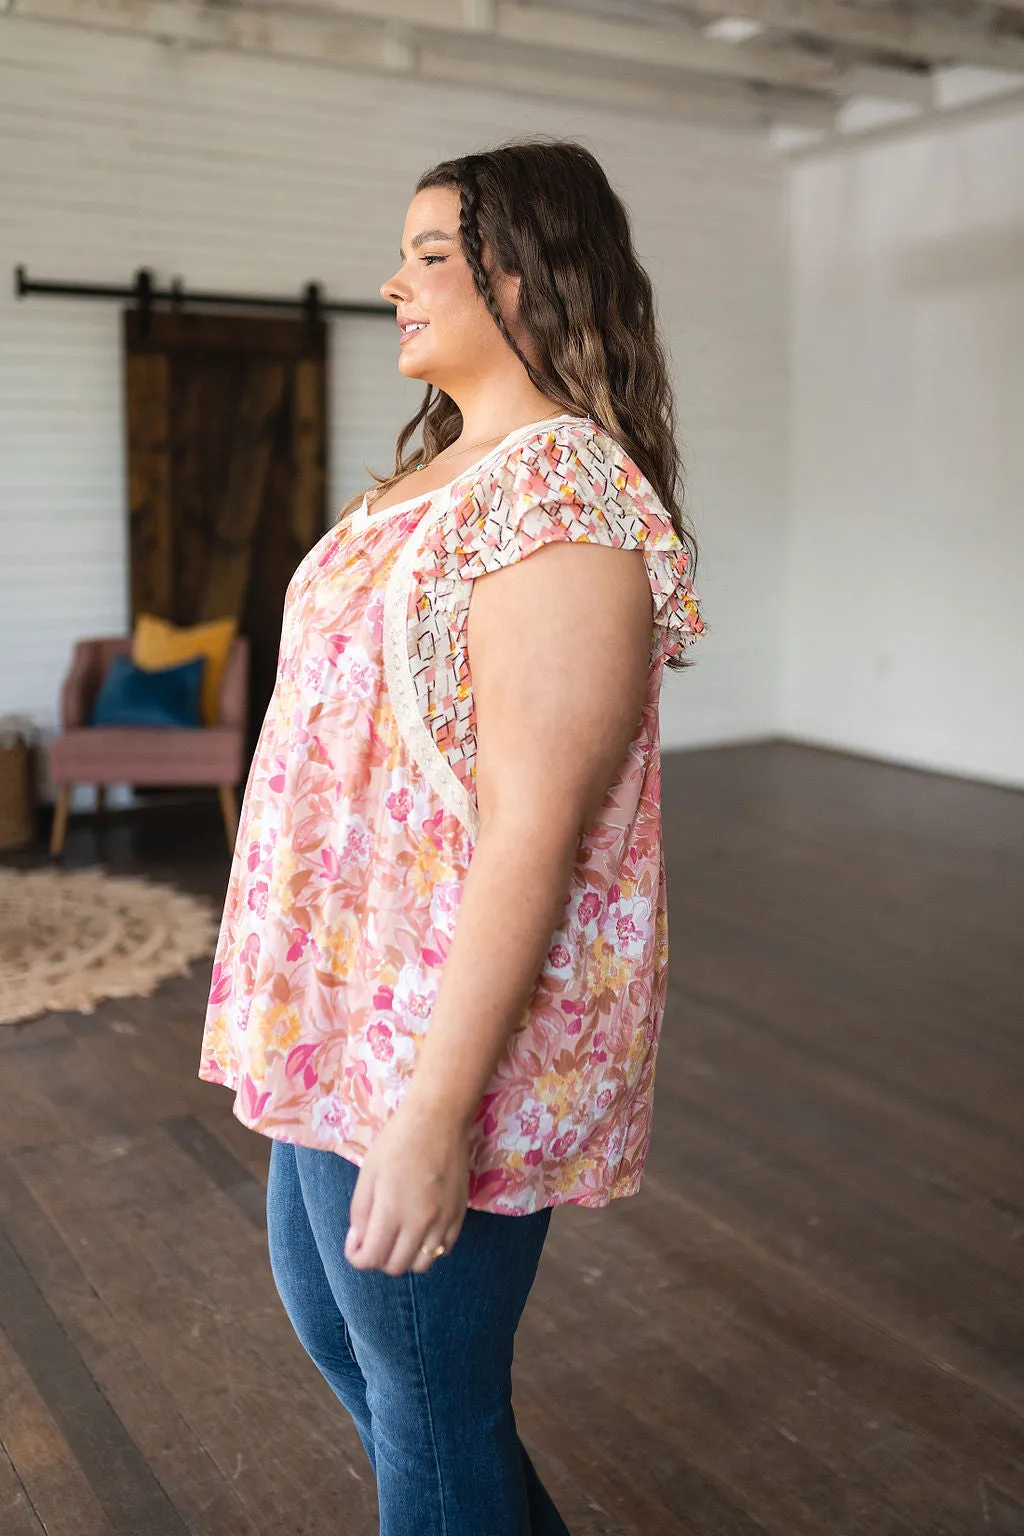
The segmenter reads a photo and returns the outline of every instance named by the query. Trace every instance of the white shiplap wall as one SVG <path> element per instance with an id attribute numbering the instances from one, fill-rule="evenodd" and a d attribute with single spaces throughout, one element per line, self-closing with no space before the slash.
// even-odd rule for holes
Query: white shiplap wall
<path id="1" fill-rule="evenodd" d="M 905 139 L 800 164 L 793 179 L 794 318 L 792 488 L 783 720 L 789 735 L 883 758 L 1024 787 L 1024 113 L 938 127 Z"/>
<path id="2" fill-rule="evenodd" d="M 10 274 L 19 261 L 35 276 L 126 283 L 139 265 L 197 288 L 291 293 L 316 278 L 332 297 L 372 298 L 394 268 L 407 201 L 418 173 L 438 159 L 532 131 L 579 137 L 596 152 L 633 212 L 639 249 L 657 287 L 664 335 L 674 357 L 694 519 L 703 550 L 697 578 L 710 626 L 694 669 L 666 681 L 662 735 L 670 747 L 761 735 L 774 727 L 780 536 L 784 521 L 787 387 L 787 247 L 784 173 L 759 138 L 640 116 L 217 53 L 184 53 L 150 42 L 0 17 L 0 712 L 27 712 L 49 731 L 56 723 L 59 684 L 75 637 L 121 630 L 126 622 L 126 538 L 118 305 L 12 297 Z M 361 319 L 334 324 L 331 391 L 333 504 L 367 482 L 361 463 L 391 464 L 396 429 L 414 410 L 422 390 L 397 374 L 395 331 L 384 321 Z"/>

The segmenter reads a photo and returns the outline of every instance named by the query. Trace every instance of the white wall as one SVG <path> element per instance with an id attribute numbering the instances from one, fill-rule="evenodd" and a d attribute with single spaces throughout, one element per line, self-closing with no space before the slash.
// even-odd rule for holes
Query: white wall
<path id="1" fill-rule="evenodd" d="M 773 724 L 779 539 L 784 517 L 787 378 L 786 205 L 784 173 L 761 139 L 644 117 L 226 55 L 172 52 L 158 44 L 0 17 L 0 710 L 26 712 L 48 729 L 56 723 L 58 686 L 75 637 L 121 629 L 127 621 L 119 305 L 12 297 L 9 273 L 21 261 L 34 276 L 127 283 L 139 265 L 206 289 L 295 293 L 306 280 L 319 279 L 332 297 L 377 298 L 377 286 L 393 269 L 407 202 L 418 173 L 438 159 L 532 131 L 579 136 L 596 152 L 632 210 L 640 252 L 657 286 L 663 329 L 675 361 L 695 520 L 703 550 L 697 577 L 709 624 L 696 668 L 666 681 L 662 735 L 670 747 L 761 735 Z M 395 329 L 382 320 L 336 322 L 331 390 L 334 506 L 367 481 L 360 463 L 391 464 L 397 427 L 414 411 L 422 392 L 397 374 Z"/>
<path id="2" fill-rule="evenodd" d="M 782 724 L 788 734 L 874 755 L 1018 785 L 1024 784 L 1024 115 L 976 121 L 796 166 L 792 184 L 793 400 L 787 644 L 784 671 Z"/>

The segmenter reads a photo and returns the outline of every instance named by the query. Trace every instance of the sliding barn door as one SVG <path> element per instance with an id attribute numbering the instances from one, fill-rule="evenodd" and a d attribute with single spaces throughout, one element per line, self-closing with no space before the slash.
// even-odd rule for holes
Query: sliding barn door
<path id="1" fill-rule="evenodd" d="M 186 625 L 232 615 L 251 644 L 250 745 L 254 744 L 273 687 L 285 590 L 297 563 L 326 529 L 326 324 L 320 321 L 152 312 L 144 324 L 137 310 L 124 311 L 132 622 L 143 611 Z"/>

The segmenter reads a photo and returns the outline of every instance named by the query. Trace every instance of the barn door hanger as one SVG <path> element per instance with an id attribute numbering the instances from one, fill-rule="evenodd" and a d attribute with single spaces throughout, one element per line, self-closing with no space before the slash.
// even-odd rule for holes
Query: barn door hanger
<path id="1" fill-rule="evenodd" d="M 188 306 L 273 310 L 305 314 L 313 331 L 323 318 L 330 315 L 353 314 L 385 317 L 393 321 L 394 307 L 384 303 L 325 299 L 319 282 L 307 282 L 299 299 L 260 295 L 187 291 L 181 279 L 176 277 L 165 290 L 155 286 L 151 269 L 141 268 L 136 271 L 132 286 L 92 283 L 74 283 L 30 278 L 24 265 L 14 267 L 16 297 L 42 296 L 134 301 L 138 311 L 140 328 L 145 334 L 154 304 L 166 303 L 180 313 Z"/>

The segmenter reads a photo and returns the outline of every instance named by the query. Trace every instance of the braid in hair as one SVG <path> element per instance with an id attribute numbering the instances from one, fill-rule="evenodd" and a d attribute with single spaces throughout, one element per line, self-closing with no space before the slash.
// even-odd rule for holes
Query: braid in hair
<path id="1" fill-rule="evenodd" d="M 495 324 L 513 352 L 522 363 L 532 383 L 544 394 L 552 394 L 552 381 L 543 376 L 523 353 L 511 334 L 492 289 L 482 261 L 482 243 L 479 226 L 479 175 L 486 165 L 486 155 L 468 155 L 459 162 L 460 232 L 461 243 L 477 289 L 484 301 Z"/>

